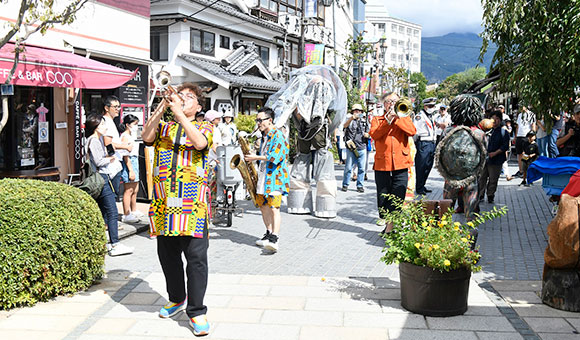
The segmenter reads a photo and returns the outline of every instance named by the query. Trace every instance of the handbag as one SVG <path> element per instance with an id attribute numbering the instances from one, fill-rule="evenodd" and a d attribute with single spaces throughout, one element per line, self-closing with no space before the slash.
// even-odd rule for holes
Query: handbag
<path id="1" fill-rule="evenodd" d="M 84 191 L 90 195 L 93 199 L 97 200 L 99 197 L 105 184 L 105 180 L 97 171 L 95 166 L 87 155 L 80 170 L 80 179 L 71 183 L 75 187 Z"/>

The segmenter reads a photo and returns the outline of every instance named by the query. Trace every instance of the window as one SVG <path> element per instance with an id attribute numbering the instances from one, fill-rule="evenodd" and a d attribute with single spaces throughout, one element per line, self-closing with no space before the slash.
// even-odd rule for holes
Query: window
<path id="1" fill-rule="evenodd" d="M 299 54 L 299 49 L 298 44 L 294 43 L 290 43 L 290 64 L 295 65 L 300 65 Z"/>
<path id="2" fill-rule="evenodd" d="M 417 65 L 418 63 L 418 59 L 419 58 L 415 57 L 413 59 L 413 64 Z"/>
<path id="3" fill-rule="evenodd" d="M 399 40 L 398 43 L 399 47 L 404 47 L 404 41 L 403 40 Z"/>
<path id="4" fill-rule="evenodd" d="M 400 34 L 404 34 L 404 27 L 402 26 L 399 27 L 399 32 Z"/>
<path id="5" fill-rule="evenodd" d="M 226 36 L 220 35 L 220 48 L 229 49 L 230 49 L 230 38 Z"/>
<path id="6" fill-rule="evenodd" d="M 277 13 L 278 9 L 278 2 L 273 0 L 260 0 L 260 7 L 269 11 Z"/>
<path id="7" fill-rule="evenodd" d="M 150 28 L 150 59 L 157 61 L 168 61 L 168 26 L 154 26 Z"/>
<path id="8" fill-rule="evenodd" d="M 419 44 L 418 43 L 414 43 L 413 45 L 413 49 L 416 50 L 420 49 L 419 48 Z"/>
<path id="9" fill-rule="evenodd" d="M 191 52 L 209 55 L 214 55 L 215 47 L 215 35 L 216 34 L 192 28 L 191 30 L 190 47 Z"/>
<path id="10" fill-rule="evenodd" d="M 397 39 L 393 39 L 391 40 L 392 46 L 396 46 L 397 44 Z"/>
<path id="11" fill-rule="evenodd" d="M 391 59 L 392 61 L 396 61 L 397 59 L 397 54 L 393 53 L 391 55 Z"/>
<path id="12" fill-rule="evenodd" d="M 379 22 L 378 27 L 379 32 L 384 33 L 385 31 L 385 25 L 384 23 L 380 23 Z"/>
<path id="13" fill-rule="evenodd" d="M 398 60 L 402 62 L 403 60 L 403 55 L 398 55 Z"/>
<path id="14" fill-rule="evenodd" d="M 397 30 L 397 25 L 393 24 L 392 25 L 392 32 L 395 32 L 396 34 Z"/>
<path id="15" fill-rule="evenodd" d="M 411 28 L 407 28 L 407 35 L 409 35 L 409 37 L 412 33 L 412 29 Z"/>
<path id="16" fill-rule="evenodd" d="M 258 45 L 258 53 L 266 66 L 269 66 L 269 48 L 261 46 Z"/>
<path id="17" fill-rule="evenodd" d="M 413 32 L 413 35 L 416 37 L 418 37 L 419 33 L 419 31 L 415 29 Z"/>

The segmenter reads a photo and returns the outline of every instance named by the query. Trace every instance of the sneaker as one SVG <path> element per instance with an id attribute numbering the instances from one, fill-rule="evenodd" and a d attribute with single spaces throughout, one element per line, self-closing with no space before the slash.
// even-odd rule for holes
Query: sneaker
<path id="1" fill-rule="evenodd" d="M 381 218 L 379 218 L 378 220 L 377 218 L 376 225 L 379 226 L 385 226 L 386 224 L 386 220 Z"/>
<path id="2" fill-rule="evenodd" d="M 523 176 L 521 172 L 519 171 L 517 171 L 516 174 L 515 174 L 511 177 L 517 177 L 515 178 L 520 177 L 521 177 Z"/>
<path id="3" fill-rule="evenodd" d="M 262 247 L 264 247 L 268 241 L 271 233 L 268 229 L 267 231 L 263 236 L 263 237 L 255 242 L 257 246 Z"/>
<path id="4" fill-rule="evenodd" d="M 274 252 L 277 252 L 279 247 L 278 242 L 278 236 L 273 234 L 270 234 L 268 242 L 264 246 L 264 248 Z"/>
<path id="5" fill-rule="evenodd" d="M 132 214 L 134 213 L 130 213 L 130 214 L 122 216 L 121 221 L 125 223 L 134 223 L 139 222 L 139 218 L 134 215 Z"/>
<path id="6" fill-rule="evenodd" d="M 357 192 L 362 193 L 364 193 L 365 192 L 364 187 L 358 187 L 357 190 Z"/>
<path id="7" fill-rule="evenodd" d="M 163 318 L 167 318 L 171 317 L 175 315 L 179 312 L 185 310 L 186 306 L 185 304 L 186 300 L 185 300 L 180 303 L 177 303 L 169 302 L 164 306 L 163 306 L 159 312 L 159 317 Z"/>
<path id="8" fill-rule="evenodd" d="M 429 193 L 433 192 L 432 191 L 432 190 L 425 187 L 424 190 L 424 192 Z"/>
<path id="9" fill-rule="evenodd" d="M 200 315 L 189 319 L 190 320 L 190 324 L 193 329 L 193 332 L 195 336 L 201 336 L 208 335 L 210 331 L 210 325 L 207 319 L 206 315 Z"/>
<path id="10" fill-rule="evenodd" d="M 145 217 L 145 213 L 144 215 L 141 211 L 136 210 L 138 211 L 132 211 L 131 214 L 137 218 L 140 219 Z"/>
<path id="11" fill-rule="evenodd" d="M 488 202 L 489 204 L 493 204 L 494 202 L 494 196 L 488 196 Z"/>
<path id="12" fill-rule="evenodd" d="M 527 183 L 525 179 L 519 184 L 520 186 L 524 185 L 524 187 Z"/>
<path id="13" fill-rule="evenodd" d="M 109 256 L 117 256 L 129 254 L 133 253 L 134 248 L 130 247 L 124 245 L 119 243 L 116 243 L 112 245 L 110 250 L 109 251 Z"/>
<path id="14" fill-rule="evenodd" d="M 348 188 L 348 186 L 345 186 L 343 185 L 341 190 L 344 192 L 347 192 Z"/>

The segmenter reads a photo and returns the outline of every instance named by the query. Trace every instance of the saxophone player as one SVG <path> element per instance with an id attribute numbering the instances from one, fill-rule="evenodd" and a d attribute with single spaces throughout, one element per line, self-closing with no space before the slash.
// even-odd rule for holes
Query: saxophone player
<path id="1" fill-rule="evenodd" d="M 280 208 L 282 196 L 288 195 L 290 181 L 287 160 L 289 149 L 288 144 L 282 131 L 275 128 L 273 121 L 274 113 L 271 109 L 267 108 L 259 112 L 255 120 L 262 135 L 260 146 L 259 154 L 249 154 L 245 155 L 245 161 L 259 161 L 258 170 L 258 178 L 256 192 L 257 204 L 261 211 L 263 220 L 266 227 L 266 232 L 262 238 L 256 241 L 256 245 L 263 247 L 273 252 L 278 252 L 278 241 L 281 221 Z"/>

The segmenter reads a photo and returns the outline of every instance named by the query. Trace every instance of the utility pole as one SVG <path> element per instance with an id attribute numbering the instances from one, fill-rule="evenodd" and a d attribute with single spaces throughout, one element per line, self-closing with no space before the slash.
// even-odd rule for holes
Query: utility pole
<path id="1" fill-rule="evenodd" d="M 332 5 L 332 10 L 333 30 L 333 39 L 334 59 L 334 69 L 336 74 L 338 75 L 338 69 L 337 58 L 336 39 L 336 25 L 335 8 L 336 0 L 333 0 Z"/>

